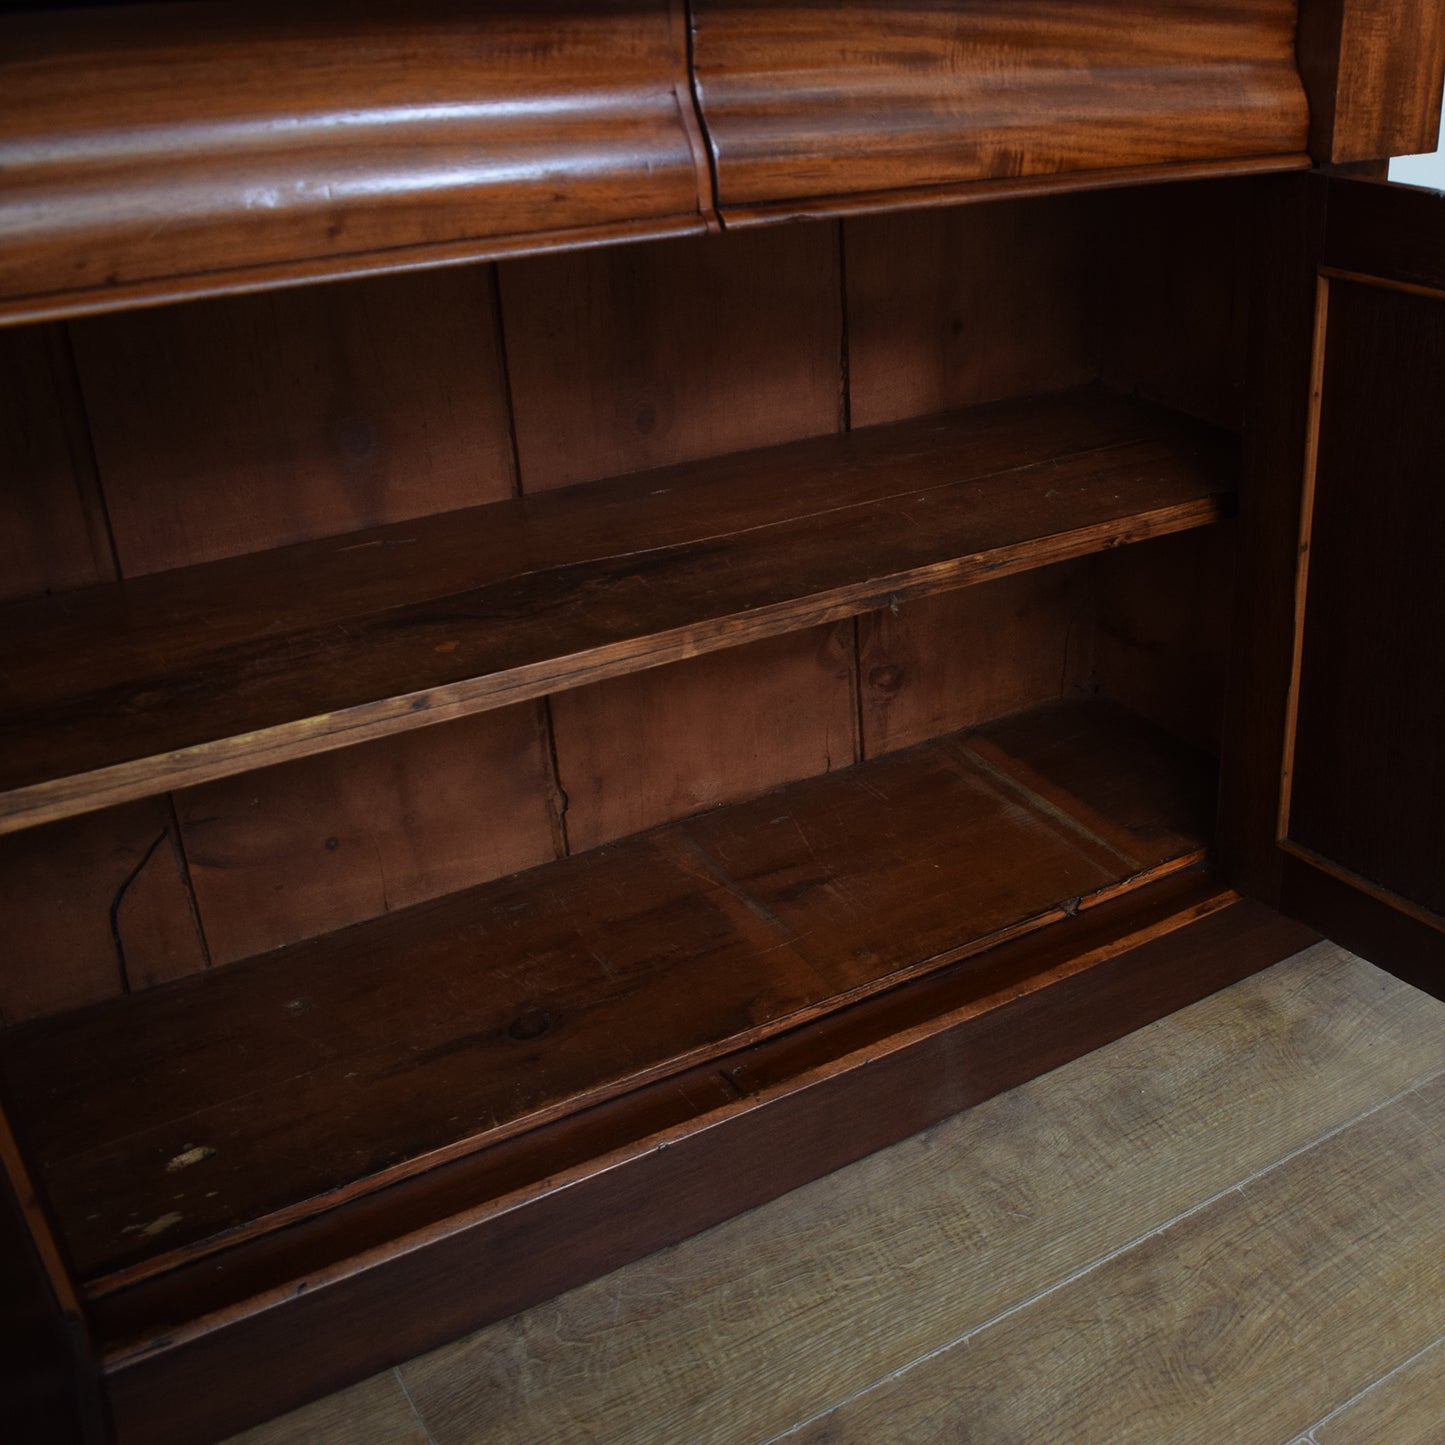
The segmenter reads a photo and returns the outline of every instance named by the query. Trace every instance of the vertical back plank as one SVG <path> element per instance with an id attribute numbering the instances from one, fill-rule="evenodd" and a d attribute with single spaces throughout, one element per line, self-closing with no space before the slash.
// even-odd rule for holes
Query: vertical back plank
<path id="1" fill-rule="evenodd" d="M 502 263 L 499 271 L 522 489 L 531 493 L 611 475 L 831 432 L 840 421 L 840 311 L 836 228 L 803 226 L 749 233 L 654 243 Z"/>
<path id="2" fill-rule="evenodd" d="M 843 623 L 770 639 L 554 696 L 551 702 L 559 746 L 559 780 L 567 799 L 567 836 L 572 850 L 584 849 L 710 807 L 747 798 L 784 783 L 849 765 L 855 758 L 852 623 Z"/>
<path id="3" fill-rule="evenodd" d="M 85 320 L 72 330 L 123 575 L 132 576 L 493 500 L 512 494 L 511 459 L 490 281 L 486 268 L 473 267 L 282 291 Z"/>
<path id="4" fill-rule="evenodd" d="M 1098 370 L 1089 285 L 1092 212 L 1085 197 L 1058 197 L 855 219 L 843 223 L 846 264 L 851 422 L 863 426 L 994 400 L 1064 388 L 1093 379 Z"/>
<path id="5" fill-rule="evenodd" d="M 896 612 L 874 613 L 860 620 L 859 653 L 863 754 L 872 757 L 1080 691 L 1092 668 L 1092 616 L 1086 562 L 1074 562 L 1023 573 L 906 605 Z"/>
<path id="6" fill-rule="evenodd" d="M 502 264 L 500 282 L 522 490 L 533 492 L 638 469 L 826 433 L 841 425 L 841 300 L 837 227 L 809 226 L 605 250 Z M 852 627 L 817 629 L 552 697 L 550 701 L 559 784 L 567 797 L 567 844 L 578 849 L 850 762 L 855 758 Z"/>
<path id="7" fill-rule="evenodd" d="M 190 789 L 176 795 L 196 892 L 214 961 L 224 964 L 542 863 L 556 854 L 549 813 L 549 787 L 537 706 L 522 704 L 341 751 L 293 762 Z"/>
<path id="8" fill-rule="evenodd" d="M 89 443 L 79 411 L 64 331 L 58 326 L 0 329 L 0 392 L 9 402 L 0 412 L 0 598 L 60 590 L 111 579 L 115 571 L 102 504 L 89 463 Z"/>
<path id="9" fill-rule="evenodd" d="M 169 803 L 162 797 L 0 838 L 0 913 L 7 921 L 7 945 L 0 968 L 0 1020 L 8 1024 L 115 996 L 205 967 L 206 958 L 196 926 L 184 864 L 176 844 Z"/>

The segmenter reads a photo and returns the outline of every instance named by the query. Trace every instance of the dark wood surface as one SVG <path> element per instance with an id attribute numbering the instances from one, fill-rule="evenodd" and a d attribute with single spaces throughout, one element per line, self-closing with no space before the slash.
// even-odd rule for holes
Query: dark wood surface
<path id="1" fill-rule="evenodd" d="M 1207 833 L 1212 791 L 1208 761 L 1103 703 L 1059 704 L 781 791 L 194 979 L 9 1033 L 2 1054 L 28 1134 L 83 1276 L 144 1275 L 229 1232 L 315 1212 L 331 1199 L 508 1135 L 836 1006 L 838 1001 L 1058 919 L 1098 895 L 1198 857 Z"/>
<path id="2" fill-rule="evenodd" d="M 976 0 L 955 6 L 926 3 L 756 4 L 746 0 L 699 0 L 693 10 L 696 89 L 715 164 L 719 204 L 725 219 L 735 210 L 874 195 L 919 190 L 963 189 L 970 183 L 1150 167 L 1166 174 L 1169 164 L 1273 157 L 1291 165 L 1305 146 L 1308 109 L 1293 61 L 1295 6 L 1284 0 L 1250 0 L 1223 8 L 1190 0 L 1093 0 L 1061 6 L 1029 0 Z"/>
<path id="3" fill-rule="evenodd" d="M 1195 877 L 1167 881 L 786 1035 L 728 1064 L 728 1085 L 712 1069 L 688 1079 L 689 1100 L 658 1086 L 373 1196 L 342 1211 L 98 1304 L 102 1331 L 114 1344 L 109 1385 L 122 1440 L 181 1445 L 241 1426 L 549 1296 L 772 1197 L 1051 1068 L 1267 965 L 1312 941 L 1310 933 Z M 321 1267 L 339 1246 L 361 1267 Z"/>
<path id="4" fill-rule="evenodd" d="M 499 705 L 670 660 L 862 612 L 901 599 L 1212 522 L 1225 513 L 1233 481 L 1230 443 L 1211 430 L 1103 393 L 1084 390 L 637 475 L 580 491 L 535 497 L 7 607 L 3 616 L 5 825 L 11 829 Z"/>
<path id="5" fill-rule="evenodd" d="M 122 578 L 137 576 L 512 497 L 515 484 L 490 267 L 474 267 L 167 307 L 70 324 L 94 452 Z"/>
<path id="6" fill-rule="evenodd" d="M 710 188 L 688 87 L 686 33 L 680 3 L 559 0 L 481 8 L 451 0 L 412 5 L 375 0 L 363 5 L 156 4 L 0 16 L 0 309 L 16 316 L 62 313 L 341 274 L 706 227 L 700 204 Z"/>
<path id="7" fill-rule="evenodd" d="M 1439 825 L 1445 792 L 1445 675 L 1430 640 L 1445 634 L 1445 588 L 1440 575 L 1438 539 L 1445 531 L 1445 490 L 1439 486 L 1445 431 L 1445 300 L 1337 280 L 1330 283 L 1306 590 L 1287 837 L 1445 919 L 1445 838 Z"/>
<path id="8" fill-rule="evenodd" d="M 1326 188 L 1318 177 L 1292 177 L 1261 191 L 1253 223 L 1257 238 L 1250 278 L 1250 359 L 1246 395 L 1246 431 L 1251 441 L 1243 454 L 1239 504 L 1241 544 L 1221 761 L 1221 788 L 1216 845 L 1222 874 L 1247 894 L 1273 903 L 1278 901 L 1280 857 L 1277 848 L 1281 766 L 1290 704 L 1300 515 L 1310 414 L 1310 376 L 1316 301 L 1316 261 L 1324 232 Z"/>

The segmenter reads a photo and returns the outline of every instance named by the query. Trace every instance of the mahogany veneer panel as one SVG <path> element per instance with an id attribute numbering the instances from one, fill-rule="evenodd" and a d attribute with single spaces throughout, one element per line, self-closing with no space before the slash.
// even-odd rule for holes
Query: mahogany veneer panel
<path id="1" fill-rule="evenodd" d="M 83 1276 L 148 1273 L 199 1243 L 322 1209 L 332 1198 L 476 1148 L 839 1005 L 839 1001 L 1058 919 L 1101 896 L 1199 855 L 1210 815 L 1203 759 L 1103 704 L 1062 704 L 906 751 L 206 975 L 10 1033 L 2 1045 L 5 1067 L 27 1135 Z"/>
<path id="2" fill-rule="evenodd" d="M 0 828 L 8 830 L 779 633 L 998 575 L 1216 521 L 1229 507 L 1234 443 L 1217 432 L 1148 406 L 1087 389 L 695 463 L 119 584 L 14 604 L 0 611 L 3 723 L 0 734 Z"/>
<path id="3" fill-rule="evenodd" d="M 459 0 L 294 6 L 221 2 L 6 15 L 0 27 L 0 309 L 23 315 L 54 314 L 322 276 L 590 242 L 615 236 L 704 229 L 699 186 L 705 170 L 689 91 L 682 7 L 667 0 L 542 0 L 484 8 Z"/>
<path id="4" fill-rule="evenodd" d="M 821 200 L 905 204 L 904 188 L 949 189 L 975 183 L 1213 162 L 1273 158 L 1292 166 L 1305 148 L 1309 111 L 1294 64 L 1296 5 L 1289 0 L 1239 0 L 1225 7 L 1202 0 L 994 0 L 813 3 L 764 0 L 699 0 L 694 7 L 696 85 L 715 164 L 719 203 L 729 220 L 769 211 L 781 216 Z"/>

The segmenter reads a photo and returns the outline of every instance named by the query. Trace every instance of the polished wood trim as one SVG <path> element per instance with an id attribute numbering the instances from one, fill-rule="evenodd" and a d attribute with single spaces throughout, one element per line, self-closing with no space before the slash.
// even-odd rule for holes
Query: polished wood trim
<path id="1" fill-rule="evenodd" d="M 1294 153 L 1227 160 L 1103 169 L 1047 175 L 815 197 L 744 206 L 725 206 L 720 213 L 725 229 L 737 229 L 807 219 L 855 216 L 902 210 L 922 210 L 981 201 L 1015 199 L 1083 191 L 1099 191 L 1181 181 L 1259 175 L 1307 170 L 1311 163 L 1308 154 Z"/>
<path id="2" fill-rule="evenodd" d="M 1306 431 L 1294 589 L 1293 632 L 1279 787 L 1276 836 L 1282 839 L 1288 834 L 1299 699 L 1299 688 L 1308 593 L 1311 535 L 1314 514 L 1320 421 L 1327 341 L 1330 288 L 1328 279 L 1320 278 L 1317 284 Z"/>
<path id="3" fill-rule="evenodd" d="M 0 831 L 10 831 L 163 791 L 437 722 L 1088 553 L 1215 522 L 1229 511 L 1234 465 L 1230 438 L 1161 410 L 1086 390 L 806 441 L 376 529 L 360 534 L 22 603 L 0 609 L 0 670 L 8 716 L 0 731 Z"/>

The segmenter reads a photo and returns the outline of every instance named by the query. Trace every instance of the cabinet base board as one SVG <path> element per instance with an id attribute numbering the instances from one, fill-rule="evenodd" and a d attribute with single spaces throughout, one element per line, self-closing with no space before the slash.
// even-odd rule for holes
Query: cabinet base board
<path id="1" fill-rule="evenodd" d="M 119 1440 L 159 1445 L 211 1440 L 283 1412 L 710 1227 L 1063 1064 L 1270 965 L 1316 939 L 1310 931 L 1196 874 L 1170 879 L 696 1070 L 401 1185 L 131 1292 L 95 1302 L 95 1321 L 108 1349 L 107 1388 Z M 231 1302 L 217 1298 L 218 1277 Z"/>

